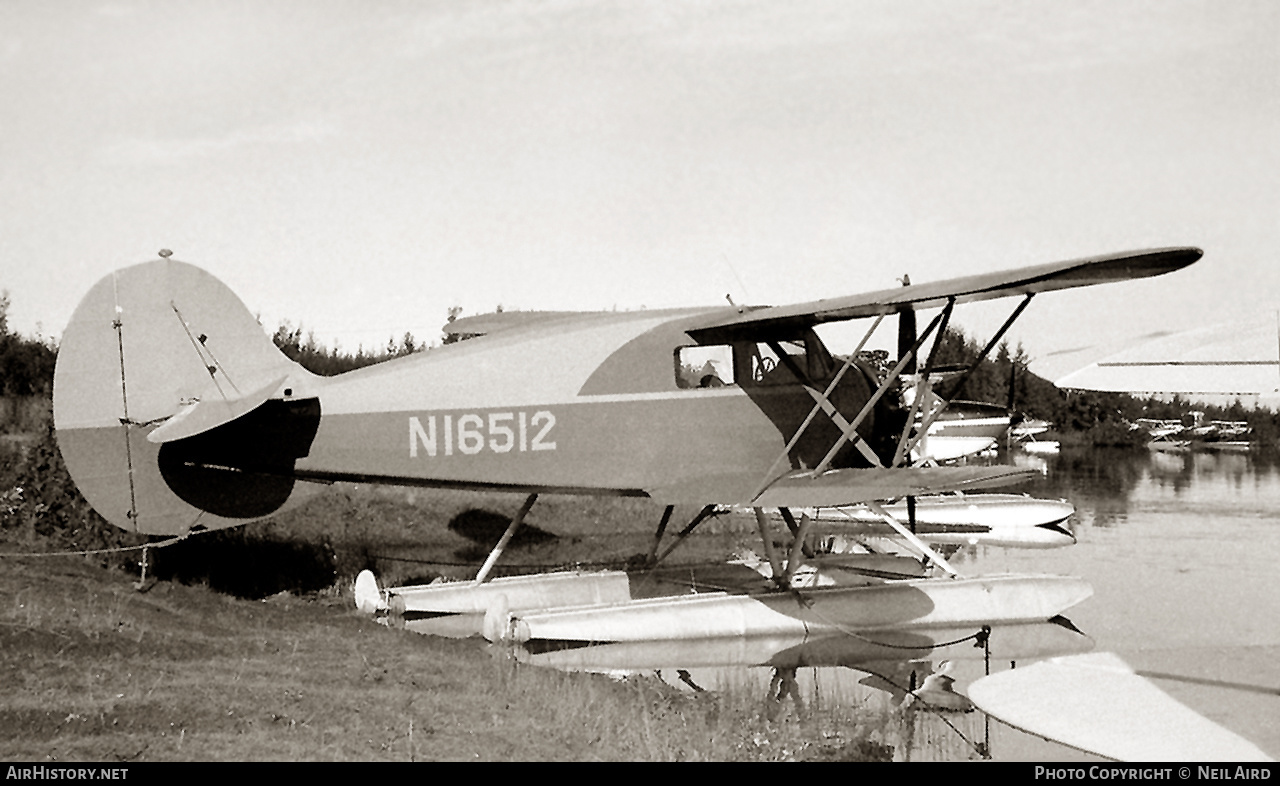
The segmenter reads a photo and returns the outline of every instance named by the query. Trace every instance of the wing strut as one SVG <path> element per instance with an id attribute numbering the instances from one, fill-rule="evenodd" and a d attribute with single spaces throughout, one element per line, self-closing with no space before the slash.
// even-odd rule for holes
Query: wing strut
<path id="1" fill-rule="evenodd" d="M 985 359 L 1011 326 L 1017 320 L 1033 298 L 1035 293 L 1028 293 L 1014 310 L 979 354 L 978 358 L 962 375 L 951 397 L 956 397 L 963 388 L 968 379 L 976 368 L 978 363 Z"/>
<path id="2" fill-rule="evenodd" d="M 933 333 L 942 319 L 944 311 L 936 316 L 917 339 L 912 347 L 898 362 L 876 391 L 868 400 L 856 417 L 850 422 L 825 456 L 811 474 L 816 477 L 826 471 L 834 457 L 847 440 L 860 439 L 856 433 L 856 429 L 888 390 L 890 385 L 898 378 L 902 371 L 915 355 L 924 341 Z"/>
<path id="3" fill-rule="evenodd" d="M 913 399 L 913 410 L 905 420 L 902 434 L 892 462 L 892 466 L 898 466 L 902 464 L 909 451 L 908 445 L 917 412 L 922 411 L 926 403 L 924 394 L 928 388 L 927 381 L 932 370 L 940 347 L 954 309 L 955 299 L 950 298 L 942 314 L 942 321 L 938 331 L 939 339 L 934 342 L 924 368 L 923 373 L 918 375 L 917 392 Z M 931 407 L 933 402 L 928 402 Z"/>
<path id="4" fill-rule="evenodd" d="M 895 454 L 895 465 L 924 439 L 931 425 L 945 410 L 951 399 L 956 398 L 976 368 L 989 354 L 1029 304 L 1035 293 L 1028 293 L 985 346 L 974 361 L 962 374 L 952 391 L 950 399 L 942 399 L 931 395 L 927 396 L 916 395 L 916 403 L 923 412 L 924 398 L 936 399 L 941 405 L 925 413 L 921 424 L 917 430 L 915 437 L 908 442 L 900 443 L 898 450 Z M 931 393 L 931 387 L 928 383 L 928 374 L 932 367 L 932 352 L 930 361 L 921 377 L 922 392 Z M 914 419 L 914 414 L 908 418 L 908 427 Z"/>
<path id="5" fill-rule="evenodd" d="M 935 564 L 951 577 L 958 577 L 958 572 L 943 558 L 922 541 L 912 532 L 906 528 L 896 519 L 875 501 L 866 501 L 865 504 L 914 547 L 927 559 Z"/>

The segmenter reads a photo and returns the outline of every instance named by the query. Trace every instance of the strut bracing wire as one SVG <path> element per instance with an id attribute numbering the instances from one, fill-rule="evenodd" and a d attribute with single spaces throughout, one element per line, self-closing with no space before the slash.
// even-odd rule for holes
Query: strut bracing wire
<path id="1" fill-rule="evenodd" d="M 951 297 L 943 311 L 943 318 L 938 330 L 938 337 L 931 348 L 928 359 L 918 377 L 916 394 L 914 398 L 914 411 L 907 417 L 893 460 L 892 466 L 899 466 L 909 454 L 909 450 L 919 442 L 919 437 L 914 441 L 910 441 L 916 410 L 922 414 L 922 419 L 927 418 L 928 413 L 923 412 L 926 404 L 931 405 L 932 401 L 926 401 L 925 391 L 930 389 L 928 378 L 933 369 L 936 358 L 946 332 L 957 299 Z"/>
<path id="2" fill-rule="evenodd" d="M 883 320 L 885 315 L 880 315 L 863 337 L 855 349 L 848 356 L 823 393 L 821 397 L 816 399 L 815 404 L 799 427 L 766 473 L 761 483 L 751 496 L 752 500 L 757 497 L 775 480 L 774 473 L 782 461 L 789 456 L 790 452 L 799 441 L 817 414 L 823 407 L 823 402 L 829 402 L 830 397 L 845 374 L 853 364 L 865 345 Z"/>
<path id="3" fill-rule="evenodd" d="M 128 401 L 123 343 L 123 310 L 119 303 L 117 276 L 113 273 L 112 277 L 114 308 L 115 312 L 112 326 L 116 333 L 120 372 L 123 417 L 120 421 L 124 428 L 124 436 L 127 472 L 129 486 L 130 506 L 127 516 L 133 523 L 136 533 L 139 529 L 134 473 L 131 451 L 131 421 L 128 410 Z"/>
<path id="4" fill-rule="evenodd" d="M 864 405 L 862 409 L 844 430 L 842 434 L 816 468 L 810 473 L 815 477 L 822 474 L 828 467 L 845 442 L 854 439 L 860 439 L 856 432 L 857 427 L 861 424 L 879 401 L 888 390 L 890 385 L 897 379 L 906 365 L 922 344 L 935 330 L 943 315 L 939 314 L 931 322 L 922 335 L 918 337 L 910 351 L 908 351 Z"/>
<path id="5" fill-rule="evenodd" d="M 174 302 L 170 300 L 170 305 L 178 319 L 183 329 L 218 391 L 223 398 L 227 399 L 228 395 L 222 388 L 216 375 L 219 371 L 235 391 L 237 396 L 242 394 L 239 388 L 226 372 L 225 368 L 205 343 L 206 336 L 197 337 L 193 335 L 187 322 Z"/>
<path id="6" fill-rule="evenodd" d="M 951 577 L 955 577 L 959 574 L 945 559 L 917 537 L 914 533 L 903 527 L 901 523 L 876 502 L 870 500 L 862 503 L 882 518 L 886 523 L 920 552 L 924 556 L 935 564 Z"/>

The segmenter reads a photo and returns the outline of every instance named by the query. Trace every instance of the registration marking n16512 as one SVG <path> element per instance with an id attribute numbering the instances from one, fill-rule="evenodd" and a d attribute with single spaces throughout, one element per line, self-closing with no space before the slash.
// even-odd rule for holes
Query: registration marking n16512
<path id="1" fill-rule="evenodd" d="M 546 409 L 531 413 L 524 411 L 492 412 L 485 414 L 472 413 L 417 416 L 410 416 L 408 420 L 409 458 L 417 458 L 422 450 L 427 457 L 450 456 L 455 454 L 476 455 L 486 450 L 497 453 L 556 450 L 556 443 L 548 438 L 556 422 L 555 415 Z"/>

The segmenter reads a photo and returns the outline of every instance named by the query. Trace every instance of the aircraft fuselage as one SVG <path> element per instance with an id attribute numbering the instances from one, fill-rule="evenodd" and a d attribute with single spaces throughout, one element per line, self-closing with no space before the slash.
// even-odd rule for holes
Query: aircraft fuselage
<path id="1" fill-rule="evenodd" d="M 717 467 L 726 472 L 757 471 L 761 483 L 816 400 L 788 366 L 806 376 L 814 366 L 818 376 L 806 381 L 820 393 L 837 369 L 812 330 L 788 345 L 805 351 L 761 370 L 756 345 L 724 345 L 720 384 L 704 386 L 682 378 L 681 352 L 689 347 L 706 354 L 681 328 L 692 316 L 705 318 L 706 310 L 687 312 L 635 312 L 594 317 L 576 323 L 474 338 L 333 378 L 314 378 L 293 387 L 294 399 L 317 398 L 321 417 L 309 450 L 293 467 L 296 477 L 598 493 L 641 494 Z M 789 458 L 773 468 L 775 472 L 817 462 L 840 435 L 830 416 L 819 414 Z M 864 370 L 850 369 L 834 402 L 850 421 L 873 390 Z M 847 450 L 837 467 L 863 458 Z M 873 434 L 874 417 L 859 431 Z"/>

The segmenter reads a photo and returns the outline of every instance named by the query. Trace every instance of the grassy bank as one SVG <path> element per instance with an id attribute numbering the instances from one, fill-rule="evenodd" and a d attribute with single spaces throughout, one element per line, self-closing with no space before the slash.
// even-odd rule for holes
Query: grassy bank
<path id="1" fill-rule="evenodd" d="M 350 581 L 364 567 L 393 584 L 472 574 L 523 499 L 514 495 L 335 486 L 274 520 L 202 535 L 150 553 L 149 572 L 161 580 L 144 593 L 134 590 L 140 553 L 0 559 L 0 759 L 37 761 L 270 760 L 691 760 L 874 759 L 893 755 L 885 739 L 892 722 L 879 708 L 770 705 L 757 690 L 685 693 L 649 675 L 620 680 L 519 666 L 478 639 L 448 640 L 386 627 L 354 612 Z M 101 522 L 73 489 L 48 432 L 1 447 L 0 554 L 134 546 L 146 541 Z M 503 570 L 524 572 L 581 563 L 617 565 L 648 551 L 660 507 L 642 499 L 551 497 L 541 498 L 502 562 Z M 755 537 L 750 522 L 712 519 L 672 557 L 672 562 L 718 561 Z"/>
<path id="2" fill-rule="evenodd" d="M 880 743 L 881 715 L 856 708 L 809 708 L 803 717 L 793 708 L 773 717 L 757 694 L 682 693 L 650 676 L 614 680 L 603 676 L 560 673 L 514 664 L 482 641 L 438 639 L 382 626 L 355 612 L 347 593 L 334 589 L 302 596 L 284 592 L 259 601 L 237 598 L 202 586 L 162 580 L 146 593 L 136 592 L 123 573 L 91 565 L 81 558 L 8 558 L 0 575 L 0 677 L 4 699 L 0 712 L 0 758 L 11 760 L 730 760 L 882 758 L 892 751 Z"/>

